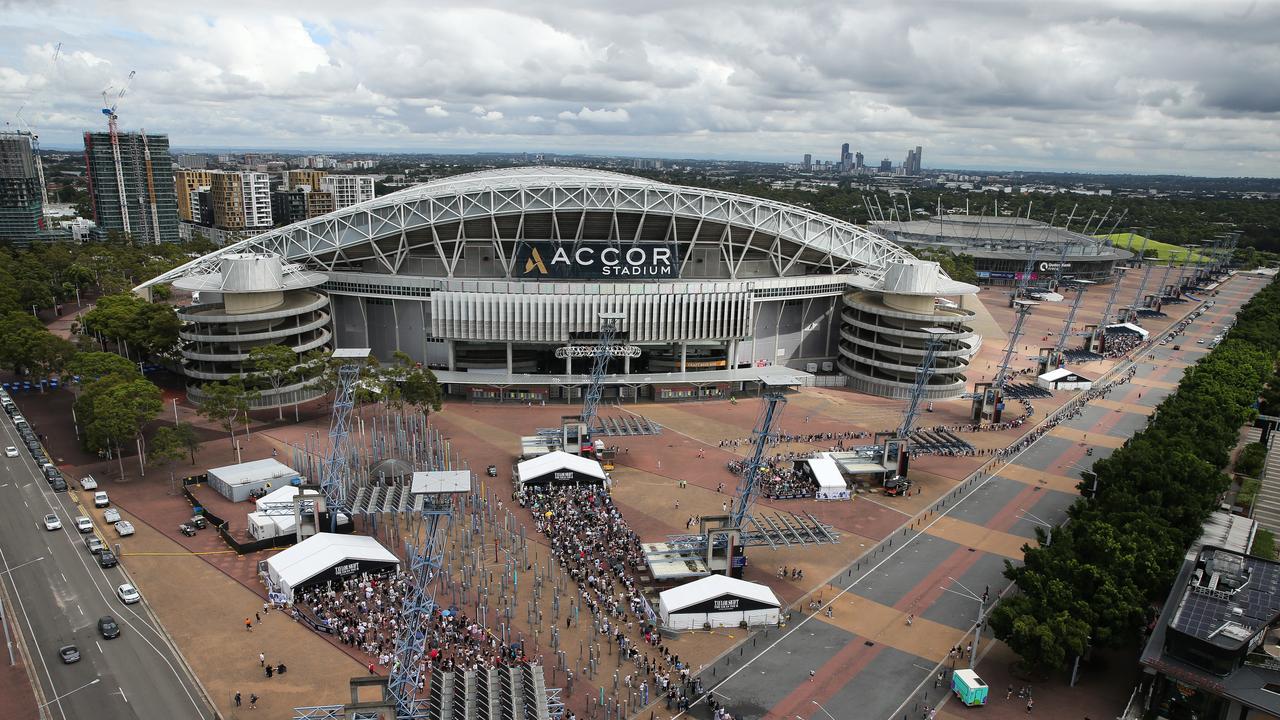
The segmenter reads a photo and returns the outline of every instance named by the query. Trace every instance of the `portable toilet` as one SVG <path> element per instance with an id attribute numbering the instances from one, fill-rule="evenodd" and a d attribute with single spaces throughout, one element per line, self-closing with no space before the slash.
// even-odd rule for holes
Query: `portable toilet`
<path id="1" fill-rule="evenodd" d="M 952 690 L 961 701 L 968 706 L 986 705 L 989 687 L 972 669 L 960 669 L 952 672 Z"/>

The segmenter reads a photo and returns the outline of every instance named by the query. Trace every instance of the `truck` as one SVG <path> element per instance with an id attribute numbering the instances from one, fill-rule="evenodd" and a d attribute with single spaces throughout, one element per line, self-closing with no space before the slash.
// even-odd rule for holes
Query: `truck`
<path id="1" fill-rule="evenodd" d="M 985 682 L 972 669 L 961 669 L 952 671 L 952 678 L 951 689 L 958 699 L 966 705 L 972 707 L 986 704 L 989 688 Z"/>

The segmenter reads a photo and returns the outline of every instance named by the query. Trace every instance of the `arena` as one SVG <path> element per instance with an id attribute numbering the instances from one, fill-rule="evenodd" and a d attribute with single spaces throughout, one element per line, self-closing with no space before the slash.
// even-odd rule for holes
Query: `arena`
<path id="1" fill-rule="evenodd" d="M 678 186 L 617 173 L 573 168 L 526 167 L 477 172 L 427 183 L 229 245 L 145 283 L 140 291 L 162 282 L 202 289 L 200 301 L 181 313 L 190 322 L 209 316 L 220 323 L 234 306 L 253 312 L 253 342 L 236 343 L 233 331 L 201 325 L 201 340 L 218 335 L 217 360 L 234 360 L 255 344 L 291 337 L 308 346 L 367 347 L 384 360 L 399 350 L 434 370 L 451 395 L 487 400 L 570 401 L 581 396 L 589 379 L 591 358 L 557 358 L 557 347 L 596 342 L 603 313 L 619 313 L 617 341 L 640 348 L 639 356 L 611 359 L 603 400 L 713 398 L 775 382 L 840 384 L 878 395 L 905 396 L 929 342 L 940 341 L 939 370 L 930 380 L 928 397 L 950 397 L 964 391 L 964 368 L 981 341 L 968 325 L 978 288 L 949 279 L 934 263 L 921 261 L 876 233 L 803 208 L 725 192 Z M 284 263 L 276 275 L 258 277 L 259 288 L 236 283 L 234 267 L 250 256 L 279 256 Z M 186 358 L 192 381 L 230 372 L 225 364 L 210 372 L 210 347 L 201 347 L 199 357 Z M 270 312 L 273 302 L 298 305 L 311 315 Z M 310 327 L 321 317 L 331 317 L 331 333 L 319 334 Z M 267 294 L 233 302 L 225 294 L 250 291 Z M 329 298 L 327 307 L 316 306 L 317 293 Z"/>
<path id="2" fill-rule="evenodd" d="M 1101 284 L 1116 279 L 1116 266 L 1132 258 L 1133 254 L 1085 234 L 1023 218 L 956 215 L 943 215 L 903 222 L 880 221 L 873 223 L 875 230 L 891 241 L 903 246 L 932 248 L 972 257 L 980 283 L 1007 286 L 1019 282 L 1033 251 L 1035 256 L 1030 280 L 1035 281 L 1042 275 L 1053 276 L 1064 262 L 1063 274 Z"/>

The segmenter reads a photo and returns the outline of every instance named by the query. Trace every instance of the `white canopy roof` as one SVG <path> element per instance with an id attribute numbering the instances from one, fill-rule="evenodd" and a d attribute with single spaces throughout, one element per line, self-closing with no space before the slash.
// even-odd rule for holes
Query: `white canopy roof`
<path id="1" fill-rule="evenodd" d="M 208 473 L 231 486 L 279 478 L 290 478 L 298 476 L 298 472 L 272 458 L 264 459 L 210 469 Z"/>
<path id="2" fill-rule="evenodd" d="M 1115 328 L 1118 329 L 1124 329 L 1139 334 L 1145 341 L 1149 336 L 1149 332 L 1142 328 L 1131 323 L 1125 322 L 1126 323 L 1113 324 L 1106 326 L 1107 331 Z"/>
<path id="3" fill-rule="evenodd" d="M 255 503 L 258 510 L 262 510 L 266 505 L 291 502 L 295 496 L 299 495 L 300 487 L 290 484 L 278 488 L 258 499 Z M 306 495 L 310 496 L 319 494 L 315 489 L 308 489 Z"/>
<path id="4" fill-rule="evenodd" d="M 750 599 L 780 607 L 780 602 L 771 589 L 764 585 L 721 575 L 711 575 L 660 593 L 660 603 L 671 613 L 727 594 Z"/>
<path id="5" fill-rule="evenodd" d="M 1058 368 L 1045 373 L 1039 376 L 1039 379 L 1049 382 L 1061 379 L 1071 375 L 1079 375 L 1073 371 L 1066 368 Z M 1084 380 L 1083 376 L 1080 377 Z"/>
<path id="6" fill-rule="evenodd" d="M 835 460 L 825 455 L 807 460 L 816 482 L 820 488 L 828 488 L 847 489 L 848 485 L 844 479 Z"/>
<path id="7" fill-rule="evenodd" d="M 517 466 L 517 475 L 521 483 L 533 479 L 561 470 L 569 470 L 597 478 L 602 481 L 607 479 L 604 471 L 598 462 L 587 458 L 562 451 L 555 451 L 544 455 L 520 462 Z"/>
<path id="8" fill-rule="evenodd" d="M 270 558 L 266 562 L 283 586 L 294 588 L 330 568 L 336 565 L 351 561 L 399 563 L 399 559 L 376 540 L 368 536 L 327 533 L 318 533 Z"/>

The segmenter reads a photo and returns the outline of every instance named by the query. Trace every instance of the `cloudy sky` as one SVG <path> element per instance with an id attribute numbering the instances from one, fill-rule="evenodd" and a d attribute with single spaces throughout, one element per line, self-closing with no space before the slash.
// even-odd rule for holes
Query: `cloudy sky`
<path id="1" fill-rule="evenodd" d="M 277 1 L 0 0 L 0 117 L 11 123 L 19 107 L 47 146 L 77 147 L 82 130 L 104 126 L 101 92 L 138 72 L 119 108 L 121 127 L 169 133 L 175 146 L 339 150 L 587 152 L 642 156 L 779 160 L 836 159 L 840 143 L 849 142 L 872 162 L 887 156 L 900 164 L 909 146 L 923 145 L 925 167 L 1010 168 L 1280 176 L 1280 0 L 1168 0 L 781 2 L 658 0 L 559 0 L 548 2 Z"/>

